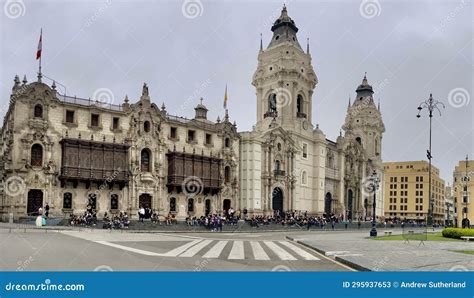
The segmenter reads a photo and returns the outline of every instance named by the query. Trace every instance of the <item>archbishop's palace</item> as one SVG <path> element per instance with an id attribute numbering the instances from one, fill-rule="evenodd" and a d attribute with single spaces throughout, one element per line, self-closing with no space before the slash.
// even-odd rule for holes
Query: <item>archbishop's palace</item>
<path id="1" fill-rule="evenodd" d="M 181 219 L 189 215 L 201 216 L 213 212 L 220 213 L 229 208 L 247 210 L 249 214 L 271 214 L 275 211 L 301 210 L 313 214 L 342 214 L 348 219 L 372 215 L 373 194 L 367 193 L 367 178 L 375 169 L 382 180 L 383 170 L 381 152 L 382 136 L 385 130 L 380 111 L 373 101 L 373 90 L 365 76 L 356 90 L 356 99 L 349 105 L 340 136 L 335 140 L 329 140 L 319 128 L 312 123 L 313 92 L 318 82 L 309 49 L 303 50 L 297 38 L 298 29 L 284 7 L 280 15 L 271 28 L 273 36 L 267 48 L 260 46 L 257 68 L 252 79 L 252 84 L 255 88 L 257 121 L 252 131 L 238 132 L 227 111 L 222 119 L 214 122 L 207 119 L 208 109 L 201 103 L 196 106 L 194 119 L 188 119 L 168 114 L 164 105 L 159 107 L 151 100 L 146 83 L 136 101 L 126 98 L 120 105 L 106 104 L 91 100 L 67 96 L 58 92 L 54 83 L 50 86 L 42 82 L 41 73 L 35 83 L 15 77 L 9 106 L 1 129 L 0 196 L 0 214 L 14 213 L 18 217 L 37 214 L 40 207 L 50 206 L 50 216 L 66 216 L 70 213 L 84 212 L 88 205 L 100 214 L 124 211 L 135 217 L 140 206 L 151 208 L 161 215 L 170 213 Z M 381 188 L 377 193 L 377 215 L 383 215 L 383 198 Z"/>

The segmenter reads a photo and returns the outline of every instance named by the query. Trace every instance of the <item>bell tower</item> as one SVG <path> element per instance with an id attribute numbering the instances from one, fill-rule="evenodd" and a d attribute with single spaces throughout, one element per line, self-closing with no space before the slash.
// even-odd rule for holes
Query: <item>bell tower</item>
<path id="1" fill-rule="evenodd" d="M 297 37 L 298 28 L 295 23 L 288 15 L 287 9 L 284 5 L 280 15 L 271 28 L 273 35 L 271 40 L 265 50 L 261 41 L 257 68 L 254 74 L 252 84 L 256 87 L 257 103 L 257 130 L 266 130 L 274 120 L 285 129 L 295 131 L 305 131 L 309 134 L 312 130 L 312 99 L 313 91 L 318 81 L 311 63 L 312 59 L 309 50 L 309 40 L 306 52 L 302 49 Z"/>
<path id="2" fill-rule="evenodd" d="M 385 131 L 385 129 L 380 110 L 380 105 L 376 106 L 373 97 L 374 92 L 372 87 L 368 82 L 367 77 L 365 74 L 362 83 L 356 88 L 356 98 L 353 103 L 349 102 L 346 118 L 343 127 L 346 139 L 350 141 L 355 141 L 363 147 L 367 157 L 372 162 L 374 169 L 380 169 L 382 160 L 381 153 L 382 136 Z"/>

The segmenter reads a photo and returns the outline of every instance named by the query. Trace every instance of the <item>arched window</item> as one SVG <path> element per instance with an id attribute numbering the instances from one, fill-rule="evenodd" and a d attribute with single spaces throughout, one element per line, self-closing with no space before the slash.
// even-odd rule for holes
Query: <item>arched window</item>
<path id="1" fill-rule="evenodd" d="M 63 194 L 63 209 L 72 209 L 72 193 L 68 192 L 67 192 Z"/>
<path id="2" fill-rule="evenodd" d="M 297 116 L 300 117 L 303 112 L 304 114 L 303 99 L 302 95 L 299 94 L 297 97 L 296 105 L 297 111 Z"/>
<path id="3" fill-rule="evenodd" d="M 31 165 L 34 166 L 42 166 L 43 153 L 43 149 L 41 145 L 39 144 L 34 144 L 31 148 Z"/>
<path id="4" fill-rule="evenodd" d="M 228 183 L 229 183 L 231 178 L 230 175 L 230 167 L 228 166 L 227 165 L 224 169 L 224 174 L 225 182 Z"/>
<path id="5" fill-rule="evenodd" d="M 144 172 L 150 172 L 150 153 L 148 149 L 143 149 L 141 152 L 141 171 Z"/>
<path id="6" fill-rule="evenodd" d="M 194 199 L 190 198 L 189 200 L 188 198 L 188 212 L 194 212 Z"/>
<path id="7" fill-rule="evenodd" d="M 225 147 L 228 148 L 230 147 L 230 138 L 225 138 Z"/>
<path id="8" fill-rule="evenodd" d="M 149 121 L 145 121 L 144 124 L 144 131 L 148 133 L 150 130 L 150 123 Z"/>
<path id="9" fill-rule="evenodd" d="M 97 202 L 97 195 L 93 193 L 92 193 L 88 195 L 88 202 L 87 209 L 89 209 L 96 210 Z"/>
<path id="10" fill-rule="evenodd" d="M 273 93 L 269 95 L 268 102 L 268 111 L 272 112 L 276 112 L 277 110 L 277 97 L 275 93 Z"/>
<path id="11" fill-rule="evenodd" d="M 113 210 L 118 210 L 119 208 L 118 195 L 116 194 L 112 194 L 110 198 L 111 202 L 110 200 L 110 207 L 111 205 L 110 209 Z"/>
<path id="12" fill-rule="evenodd" d="M 42 105 L 38 104 L 34 107 L 34 117 L 37 118 L 42 118 L 43 116 L 43 109 Z"/>
<path id="13" fill-rule="evenodd" d="M 280 161 L 278 160 L 276 160 L 275 163 L 275 171 L 280 171 L 281 165 Z"/>
<path id="14" fill-rule="evenodd" d="M 171 199 L 170 197 L 170 204 L 169 211 L 172 212 L 176 212 L 176 198 L 172 197 Z"/>
<path id="15" fill-rule="evenodd" d="M 307 183 L 307 172 L 305 171 L 302 172 L 301 183 L 304 185 L 308 184 Z"/>
<path id="16" fill-rule="evenodd" d="M 357 137 L 356 140 L 360 145 L 362 145 L 362 141 L 360 137 Z"/>

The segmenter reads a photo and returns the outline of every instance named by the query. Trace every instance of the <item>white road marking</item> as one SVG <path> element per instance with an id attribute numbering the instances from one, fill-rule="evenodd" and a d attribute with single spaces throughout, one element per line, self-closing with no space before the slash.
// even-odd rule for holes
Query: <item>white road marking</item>
<path id="1" fill-rule="evenodd" d="M 192 246 L 187 250 L 178 256 L 183 257 L 192 257 L 205 247 L 213 241 L 211 240 L 205 240 L 201 242 L 193 246 Z"/>
<path id="2" fill-rule="evenodd" d="M 296 258 L 280 247 L 275 244 L 274 242 L 268 241 L 264 241 L 265 245 L 269 248 L 282 260 L 297 260 Z"/>
<path id="3" fill-rule="evenodd" d="M 243 241 L 234 241 L 233 246 L 230 253 L 228 257 L 228 259 L 244 259 L 244 250 Z"/>
<path id="4" fill-rule="evenodd" d="M 134 248 L 117 244 L 108 242 L 106 241 L 94 241 L 97 243 L 116 248 L 132 252 L 144 255 L 151 256 L 162 256 L 162 254 L 160 254 L 152 252 Z"/>
<path id="5" fill-rule="evenodd" d="M 202 257 L 205 258 L 218 258 L 228 241 L 219 241 Z"/>
<path id="6" fill-rule="evenodd" d="M 164 256 L 176 257 L 177 256 L 185 251 L 190 247 L 202 241 L 202 239 L 198 239 L 200 240 L 195 240 L 185 244 L 170 251 L 164 254 Z"/>
<path id="7" fill-rule="evenodd" d="M 306 260 L 320 260 L 320 259 L 311 254 L 297 246 L 287 241 L 279 241 L 280 244 L 290 249 L 297 254 L 302 257 Z"/>
<path id="8" fill-rule="evenodd" d="M 253 253 L 255 259 L 258 260 L 271 260 L 263 249 L 259 242 L 255 241 L 250 241 L 250 243 Z"/>
<path id="9" fill-rule="evenodd" d="M 328 256 L 337 255 L 346 254 L 350 252 L 348 251 L 329 251 L 325 252 L 325 255 Z"/>

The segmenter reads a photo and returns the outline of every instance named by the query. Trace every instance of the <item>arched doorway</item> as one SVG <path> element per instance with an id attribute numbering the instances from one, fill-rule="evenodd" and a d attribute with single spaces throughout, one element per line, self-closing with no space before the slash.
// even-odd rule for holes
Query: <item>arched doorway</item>
<path id="1" fill-rule="evenodd" d="M 229 199 L 224 199 L 223 202 L 223 206 L 224 214 L 227 214 L 227 212 L 231 207 L 231 200 Z"/>
<path id="2" fill-rule="evenodd" d="M 152 198 L 150 194 L 148 194 L 144 193 L 139 196 L 139 209 L 140 207 L 147 208 L 151 208 L 152 206 L 151 202 L 151 198 Z"/>
<path id="3" fill-rule="evenodd" d="M 330 192 L 328 192 L 325 197 L 324 209 L 324 213 L 329 216 L 331 215 L 332 211 L 332 196 Z"/>
<path id="4" fill-rule="evenodd" d="M 43 204 L 43 192 L 40 190 L 36 189 L 32 189 L 28 192 L 27 211 L 27 215 L 32 215 L 34 216 L 39 214 L 39 209 L 42 208 Z"/>
<path id="5" fill-rule="evenodd" d="M 211 201 L 210 199 L 206 199 L 205 202 L 205 216 L 208 216 L 211 212 Z"/>
<path id="6" fill-rule="evenodd" d="M 350 188 L 348 191 L 347 198 L 347 218 L 348 220 L 352 220 L 353 214 L 353 192 Z"/>
<path id="7" fill-rule="evenodd" d="M 282 216 L 283 212 L 283 192 L 279 187 L 275 187 L 272 193 L 272 209 L 275 211 L 279 211 Z"/>

